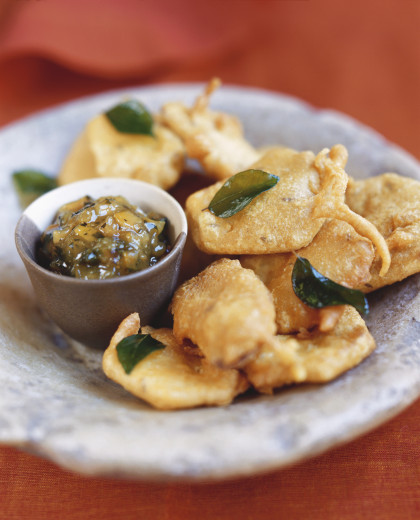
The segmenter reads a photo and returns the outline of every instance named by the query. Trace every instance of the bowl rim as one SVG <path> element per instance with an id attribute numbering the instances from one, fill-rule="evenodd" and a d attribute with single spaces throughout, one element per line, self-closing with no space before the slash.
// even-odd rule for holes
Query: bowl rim
<path id="1" fill-rule="evenodd" d="M 109 285 L 123 282 L 133 280 L 140 277 L 146 279 L 150 276 L 153 276 L 157 270 L 164 269 L 167 263 L 171 262 L 172 258 L 176 255 L 183 249 L 188 232 L 188 225 L 186 216 L 182 207 L 174 197 L 160 187 L 147 182 L 135 179 L 123 179 L 115 177 L 107 177 L 105 178 L 98 178 L 86 179 L 67 184 L 53 189 L 40 196 L 25 208 L 16 225 L 14 234 L 16 248 L 22 259 L 34 269 L 53 280 L 65 284 L 82 284 L 96 286 L 100 283 Z M 42 201 L 48 196 L 49 198 L 53 197 L 59 189 L 62 193 L 71 186 L 80 185 L 98 184 L 110 181 L 115 184 L 119 183 L 135 185 L 137 188 L 141 186 L 145 187 L 149 190 L 154 191 L 165 200 L 169 202 L 178 211 L 180 218 L 181 229 L 176 237 L 171 250 L 160 260 L 155 264 L 137 272 L 105 279 L 82 279 L 55 273 L 43 267 L 30 257 L 26 252 L 23 246 L 22 226 L 24 222 L 29 220 L 38 227 L 36 223 L 30 215 L 36 206 L 42 206 Z"/>

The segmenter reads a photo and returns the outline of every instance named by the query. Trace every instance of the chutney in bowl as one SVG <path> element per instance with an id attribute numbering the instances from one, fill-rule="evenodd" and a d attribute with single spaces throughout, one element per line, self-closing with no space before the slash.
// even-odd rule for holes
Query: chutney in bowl
<path id="1" fill-rule="evenodd" d="M 26 208 L 17 225 L 15 235 L 17 249 L 26 267 L 40 305 L 60 328 L 70 336 L 79 341 L 98 348 L 105 348 L 117 325 L 130 312 L 139 312 L 143 324 L 150 323 L 153 318 L 163 310 L 169 301 L 176 286 L 183 249 L 187 233 L 187 221 L 183 210 L 176 200 L 163 190 L 151 184 L 135 180 L 107 178 L 108 179 L 90 179 L 62 186 L 43 195 Z M 108 277 L 101 279 L 83 279 L 56 273 L 40 265 L 37 249 L 42 232 L 51 225 L 58 210 L 61 206 L 86 196 L 93 198 L 115 196 L 125 197 L 130 204 L 140 207 L 143 212 L 156 214 L 167 220 L 167 234 L 170 250 L 156 263 L 144 269 L 120 276 Z"/>

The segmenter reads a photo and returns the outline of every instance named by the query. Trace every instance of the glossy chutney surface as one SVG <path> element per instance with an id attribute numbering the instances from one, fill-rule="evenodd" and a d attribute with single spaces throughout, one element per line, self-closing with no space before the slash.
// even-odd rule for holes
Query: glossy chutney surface
<path id="1" fill-rule="evenodd" d="M 139 208 L 132 205 L 122 196 L 105 196 L 94 200 L 89 195 L 60 207 L 52 224 L 42 233 L 38 250 L 39 263 L 53 272 L 82 279 L 103 279 L 126 275 L 143 270 L 153 265 L 171 250 L 166 235 L 167 219 L 151 214 L 146 214 Z"/>

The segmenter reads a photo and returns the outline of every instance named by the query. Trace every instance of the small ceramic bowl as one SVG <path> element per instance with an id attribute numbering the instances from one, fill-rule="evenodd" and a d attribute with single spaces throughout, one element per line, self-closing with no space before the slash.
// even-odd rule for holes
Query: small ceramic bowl
<path id="1" fill-rule="evenodd" d="M 105 348 L 121 320 L 132 312 L 139 312 L 142 325 L 149 323 L 168 303 L 175 289 L 183 250 L 187 233 L 187 222 L 183 209 L 174 198 L 160 188 L 145 182 L 127 179 L 101 178 L 77 182 L 60 187 L 49 192 L 39 198 L 26 208 L 16 227 L 15 236 L 17 249 L 23 261 L 41 306 L 64 332 L 75 339 L 93 347 Z M 35 248 L 40 235 L 52 221 L 59 207 L 68 202 L 76 200 L 85 195 L 94 197 L 123 195 L 131 203 L 140 207 L 146 212 L 153 211 L 167 217 L 169 221 L 169 237 L 172 247 L 171 251 L 155 265 L 139 272 L 124 276 L 103 280 L 84 280 L 57 274 L 41 267 L 35 260 Z"/>

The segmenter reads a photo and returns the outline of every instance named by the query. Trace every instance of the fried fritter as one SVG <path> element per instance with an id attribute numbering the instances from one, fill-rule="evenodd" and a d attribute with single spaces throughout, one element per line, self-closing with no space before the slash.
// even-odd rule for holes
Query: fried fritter
<path id="1" fill-rule="evenodd" d="M 155 123 L 153 128 L 154 136 L 128 134 L 117 131 L 104 114 L 100 114 L 87 123 L 86 128 L 69 153 L 59 177 L 59 183 L 64 184 L 92 176 L 133 178 L 154 184 L 164 189 L 169 189 L 178 181 L 184 165 L 185 149 L 181 140 L 170 130 L 159 123 Z M 92 160 L 94 166 L 92 170 Z"/>
<path id="2" fill-rule="evenodd" d="M 224 183 L 220 182 L 195 193 L 188 198 L 186 204 L 186 211 L 192 236 L 200 250 L 212 254 L 263 254 L 289 251 L 303 247 L 311 241 L 322 225 L 323 219 L 311 219 L 311 215 L 314 196 L 319 191 L 319 175 L 313 164 L 314 156 L 312 152 L 299 153 L 290 149 L 281 148 L 269 150 L 260 160 L 253 164 L 251 168 L 260 169 L 279 176 L 281 180 L 273 188 L 257 197 L 241 211 L 228 218 L 221 218 L 214 215 L 209 211 L 203 211 Z"/>
<path id="3" fill-rule="evenodd" d="M 354 308 L 350 306 L 345 306 L 345 311 L 333 331 L 325 333 L 316 330 L 303 339 L 298 336 L 282 335 L 277 336 L 262 348 L 256 358 L 245 366 L 244 370 L 251 384 L 262 393 L 271 393 L 273 389 L 289 384 L 307 382 L 318 383 L 330 381 L 358 364 L 370 354 L 375 349 L 375 342 L 362 319 Z"/>
<path id="4" fill-rule="evenodd" d="M 328 155 L 328 149 L 322 150 L 315 159 L 315 164 L 320 174 L 322 188 L 317 196 L 312 217 L 329 217 L 348 222 L 360 235 L 370 239 L 376 248 L 377 252 L 377 256 L 381 258 L 381 268 L 379 272 L 379 276 L 384 276 L 389 268 L 391 260 L 388 247 L 383 237 L 378 230 L 371 222 L 352 211 L 341 197 L 341 193 L 346 191 L 349 178 L 345 172 L 344 167 L 347 160 L 347 151 L 340 145 L 332 148 Z M 343 148 L 345 151 L 345 160 L 344 155 Z"/>
<path id="5" fill-rule="evenodd" d="M 108 377 L 121 385 L 131 393 L 151 404 L 158 409 L 167 410 L 200 406 L 225 405 L 229 404 L 235 396 L 247 390 L 248 384 L 244 376 L 234 369 L 223 370 L 210 364 L 200 353 L 197 348 L 185 348 L 176 341 L 170 329 L 154 329 L 150 327 L 142 327 L 142 333 L 150 335 L 165 345 L 164 349 L 155 351 L 139 362 L 130 374 L 126 374 L 118 358 L 116 346 L 123 338 L 138 333 L 140 322 L 138 314 L 134 313 L 125 318 L 116 331 L 103 357 L 103 370 Z"/>
<path id="6" fill-rule="evenodd" d="M 220 84 L 220 80 L 215 78 L 208 85 L 204 93 L 198 97 L 193 107 L 188 109 L 182 102 L 172 102 L 164 105 L 160 115 L 162 122 L 179 135 L 185 144 L 188 156 L 199 161 L 202 165 L 206 173 L 216 179 L 225 179 L 247 167 L 258 159 L 261 154 L 244 138 L 242 126 L 239 120 L 235 117 L 226 113 L 209 110 L 208 106 L 210 97 L 213 92 Z"/>
<path id="7" fill-rule="evenodd" d="M 290 252 L 304 247 L 310 243 L 321 227 L 326 218 L 335 218 L 349 223 L 361 235 L 370 239 L 375 246 L 382 261 L 381 276 L 388 269 L 390 261 L 389 252 L 385 241 L 373 224 L 349 209 L 344 202 L 348 178 L 344 168 L 348 156 L 347 151 L 342 145 L 337 145 L 329 150 L 322 150 L 316 157 L 309 151 L 299 153 L 293 150 L 284 148 L 272 148 L 258 161 L 252 165 L 252 169 L 260 169 L 278 176 L 279 180 L 273 188 L 261 194 L 242 210 L 228 218 L 220 218 L 205 210 L 221 186 L 221 182 L 197 192 L 187 199 L 186 210 L 193 239 L 203 252 L 218 254 L 264 254 Z"/>
<path id="8" fill-rule="evenodd" d="M 252 269 L 268 288 L 272 294 L 276 311 L 277 332 L 282 335 L 304 330 L 308 330 L 317 325 L 321 331 L 327 331 L 333 329 L 344 311 L 344 306 L 328 307 L 321 309 L 314 309 L 303 303 L 294 293 L 291 280 L 293 267 L 297 257 L 291 252 L 282 254 L 241 256 L 240 261 L 244 267 Z M 374 251 L 370 241 L 356 233 L 352 227 L 347 223 L 335 220 L 325 221 L 323 226 L 312 242 L 306 247 L 297 251 L 298 255 L 309 260 L 313 267 L 327 277 L 340 284 L 350 288 L 356 287 L 370 280 L 370 270 L 374 257 Z"/>
<path id="9" fill-rule="evenodd" d="M 275 311 L 271 295 L 268 290 L 254 272 L 241 266 L 238 260 L 231 260 L 224 258 L 213 263 L 198 275 L 185 283 L 176 290 L 171 306 L 174 322 L 174 335 L 180 343 L 187 338 L 198 346 L 210 363 L 222 367 L 239 367 L 258 351 L 259 347 L 275 334 Z"/>
<path id="10" fill-rule="evenodd" d="M 280 180 L 272 189 L 260 195 L 241 211 L 231 217 L 223 219 L 214 215 L 209 211 L 205 211 L 213 197 L 222 186 L 222 181 L 197 192 L 187 199 L 186 210 L 192 235 L 198 247 L 207 253 L 226 254 L 261 254 L 287 252 L 307 246 L 322 226 L 323 220 L 311 218 L 315 196 L 320 190 L 319 175 L 314 165 L 314 154 L 309 151 L 300 153 L 286 148 L 272 148 L 261 159 L 251 166 L 255 169 L 260 169 L 279 176 Z"/>
<path id="11" fill-rule="evenodd" d="M 420 182 L 416 180 L 391 173 L 387 173 L 374 177 L 358 181 L 351 179 L 346 194 L 346 201 L 350 208 L 374 224 L 385 239 L 391 254 L 391 266 L 384 278 L 379 276 L 379 259 L 375 260 L 372 270 L 372 279 L 360 285 L 359 289 L 365 292 L 369 292 L 386 285 L 392 284 L 420 271 Z"/>

